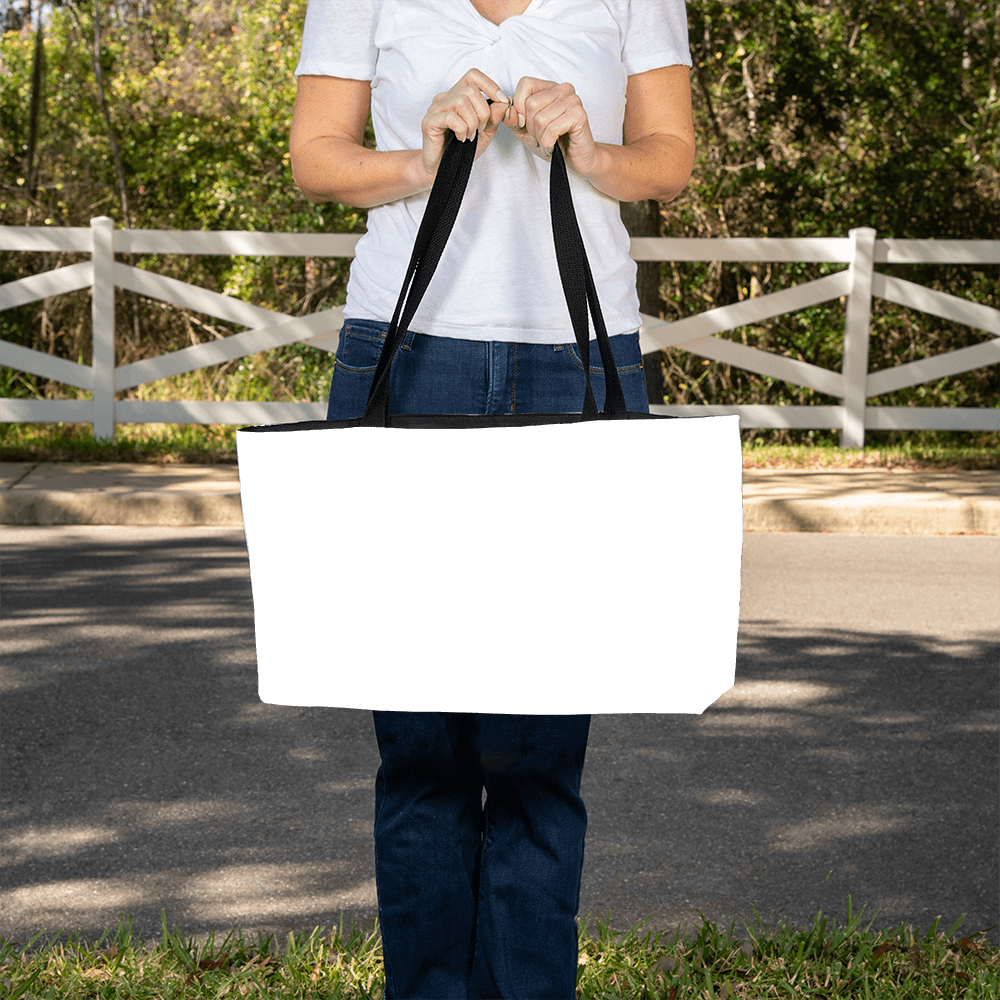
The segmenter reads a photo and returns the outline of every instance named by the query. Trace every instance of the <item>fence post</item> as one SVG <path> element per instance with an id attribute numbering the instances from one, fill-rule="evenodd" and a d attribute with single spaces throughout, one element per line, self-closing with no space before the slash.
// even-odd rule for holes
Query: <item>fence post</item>
<path id="1" fill-rule="evenodd" d="M 109 216 L 91 218 L 93 242 L 92 256 L 93 268 L 92 307 L 92 361 L 94 374 L 92 427 L 94 438 L 101 440 L 113 440 L 115 435 L 115 288 L 113 275 L 114 259 L 114 222 Z"/>
<path id="2" fill-rule="evenodd" d="M 846 309 L 843 368 L 847 396 L 841 401 L 844 408 L 844 419 L 840 439 L 840 448 L 863 448 L 865 435 L 865 416 L 868 369 L 871 307 L 876 229 L 863 227 L 849 231 L 853 241 L 853 255 L 850 267 L 850 283 Z"/>

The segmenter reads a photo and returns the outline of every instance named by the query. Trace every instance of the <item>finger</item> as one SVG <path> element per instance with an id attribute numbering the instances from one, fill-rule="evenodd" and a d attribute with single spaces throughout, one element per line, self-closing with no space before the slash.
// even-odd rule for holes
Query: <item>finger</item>
<path id="1" fill-rule="evenodd" d="M 461 96 L 463 102 L 459 107 L 459 112 L 468 123 L 475 123 L 475 130 L 485 129 L 491 122 L 492 116 L 491 107 L 484 96 L 478 89 L 467 86 Z"/>
<path id="2" fill-rule="evenodd" d="M 516 133 L 523 134 L 524 130 L 518 125 L 518 114 L 512 102 L 504 108 L 503 123 L 510 129 Z"/>
<path id="3" fill-rule="evenodd" d="M 500 84 L 493 80 L 480 70 L 476 69 L 470 69 L 463 80 L 462 83 L 471 83 L 474 87 L 478 87 L 484 94 L 492 100 L 496 98 L 498 89 L 503 94 Z"/>
<path id="4" fill-rule="evenodd" d="M 478 122 L 474 119 L 470 121 L 456 110 L 446 110 L 432 116 L 429 122 L 430 128 L 439 133 L 451 130 L 460 141 L 465 141 L 475 136 L 478 129 Z"/>
<path id="5" fill-rule="evenodd" d="M 473 68 L 468 71 L 458 86 L 465 85 L 472 86 L 492 100 L 502 103 L 509 103 L 509 98 L 495 81 L 480 70 Z"/>
<path id="6" fill-rule="evenodd" d="M 546 114 L 544 123 L 536 121 L 536 138 L 540 146 L 551 153 L 555 144 L 563 135 L 570 134 L 579 129 L 581 122 L 575 108 L 567 108 L 562 110 L 546 109 L 547 113 L 555 110 L 555 114 Z"/>
<path id="7" fill-rule="evenodd" d="M 518 119 L 518 128 L 525 129 L 530 116 L 527 106 L 527 99 L 549 88 L 556 86 L 553 82 L 529 77 L 522 77 L 518 83 L 512 101 Z"/>
<path id="8" fill-rule="evenodd" d="M 504 102 L 494 101 L 490 108 L 490 121 L 488 127 L 491 130 L 495 131 L 501 122 L 506 120 L 511 104 Z"/>

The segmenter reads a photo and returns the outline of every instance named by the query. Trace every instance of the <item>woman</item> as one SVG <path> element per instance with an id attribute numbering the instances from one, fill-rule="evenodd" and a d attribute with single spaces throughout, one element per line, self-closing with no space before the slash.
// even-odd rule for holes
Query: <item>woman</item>
<path id="1" fill-rule="evenodd" d="M 674 199 L 688 181 L 694 154 L 684 0 L 310 0 L 305 21 L 290 149 L 295 182 L 309 199 L 369 208 L 368 233 L 359 243 L 351 270 L 327 419 L 360 417 L 446 139 L 478 137 L 475 166 L 446 251 L 391 367 L 390 413 L 580 412 L 586 383 L 556 267 L 548 203 L 548 171 L 554 143 L 559 141 L 629 411 L 648 411 L 638 334 L 640 316 L 628 235 L 619 218 L 620 200 Z M 591 717 L 392 712 L 373 712 L 381 762 L 376 781 L 375 848 L 377 889 L 388 1000 L 494 997 L 567 1000 L 575 995 L 578 930 L 576 923 L 587 816 L 579 791 Z M 604 375 L 592 362 L 591 377 L 597 407 L 603 407 Z M 372 116 L 378 150 L 362 145 L 369 111 Z"/>
<path id="2" fill-rule="evenodd" d="M 565 158 L 576 212 L 629 410 L 649 412 L 638 334 L 641 321 L 628 233 L 622 223 L 617 202 L 675 198 L 687 183 L 695 155 L 684 0 L 310 0 L 306 16 L 289 150 L 296 184 L 311 202 L 333 201 L 371 210 L 352 265 L 326 419 L 361 417 L 449 132 L 464 140 L 479 132 L 475 167 L 446 250 L 391 366 L 390 413 L 580 413 L 586 382 L 556 264 L 549 204 L 549 160 L 558 138 Z M 596 345 L 591 355 L 591 382 L 598 409 L 604 407 L 604 375 Z M 370 110 L 378 150 L 362 145 Z"/>

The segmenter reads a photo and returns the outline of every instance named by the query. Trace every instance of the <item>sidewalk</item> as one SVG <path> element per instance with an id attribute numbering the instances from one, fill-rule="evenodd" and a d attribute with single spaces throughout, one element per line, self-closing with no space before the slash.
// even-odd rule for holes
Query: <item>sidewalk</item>
<path id="1" fill-rule="evenodd" d="M 745 470 L 743 476 L 744 530 L 761 532 L 792 531 L 895 535 L 1000 534 L 1000 471 L 972 471 L 960 472 L 853 469 L 837 470 Z M 242 527 L 237 466 L 38 463 L 0 463 L 0 524 L 78 524 Z"/>

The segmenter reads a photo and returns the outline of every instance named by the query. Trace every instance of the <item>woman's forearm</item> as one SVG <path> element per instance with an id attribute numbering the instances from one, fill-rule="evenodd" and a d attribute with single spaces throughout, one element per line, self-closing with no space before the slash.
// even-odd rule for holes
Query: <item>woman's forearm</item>
<path id="1" fill-rule="evenodd" d="M 301 191 L 312 202 L 334 202 L 359 208 L 369 208 L 405 198 L 430 189 L 434 178 L 428 179 L 422 169 L 420 150 L 374 151 L 349 140 L 330 137 L 320 137 L 291 150 L 291 162 L 294 180 Z"/>
<path id="2" fill-rule="evenodd" d="M 601 192 L 621 202 L 630 202 L 651 199 L 670 202 L 683 190 L 689 180 L 694 160 L 694 146 L 680 137 L 669 135 L 651 135 L 628 145 L 596 143 L 599 154 L 595 171 L 586 177 Z"/>
<path id="3" fill-rule="evenodd" d="M 423 172 L 421 150 L 373 151 L 347 139 L 320 137 L 292 150 L 291 162 L 295 183 L 311 202 L 335 202 L 359 208 L 371 208 L 430 190 L 434 181 Z M 629 202 L 650 199 L 672 201 L 683 189 L 689 180 L 694 158 L 694 146 L 678 137 L 655 134 L 628 145 L 596 143 L 599 154 L 596 169 L 586 177 L 601 192 L 619 201 Z"/>

